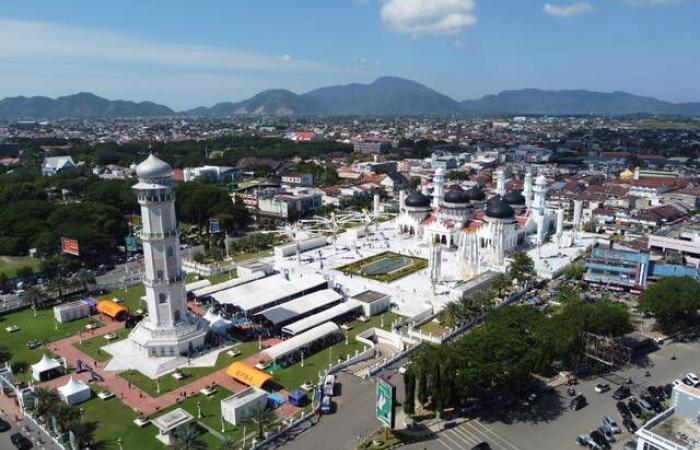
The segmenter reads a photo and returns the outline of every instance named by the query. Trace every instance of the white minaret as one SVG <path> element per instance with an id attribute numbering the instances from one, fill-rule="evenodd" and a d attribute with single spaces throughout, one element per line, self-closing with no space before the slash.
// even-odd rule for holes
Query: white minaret
<path id="1" fill-rule="evenodd" d="M 433 199 L 432 206 L 436 208 L 442 206 L 442 201 L 444 194 L 444 184 L 445 180 L 443 168 L 438 168 L 435 173 L 433 180 Z"/>
<path id="2" fill-rule="evenodd" d="M 135 343 L 139 350 L 149 356 L 178 356 L 189 353 L 203 346 L 208 324 L 197 316 L 189 313 L 187 309 L 185 286 L 185 274 L 181 268 L 179 249 L 179 236 L 175 214 L 173 184 L 170 177 L 172 170 L 168 164 L 151 154 L 146 160 L 137 166 L 136 171 L 139 182 L 134 186 L 141 209 L 142 223 L 141 239 L 143 244 L 145 273 L 143 279 L 146 293 L 145 297 L 148 311 L 147 317 L 136 326 L 129 336 L 131 341 Z"/>
<path id="3" fill-rule="evenodd" d="M 528 168 L 525 175 L 524 180 L 523 195 L 525 198 L 525 203 L 526 207 L 530 207 L 532 203 L 533 188 L 533 184 L 532 171 Z"/>
<path id="4" fill-rule="evenodd" d="M 437 244 L 432 244 L 429 255 L 430 278 L 434 288 L 436 283 L 440 280 L 441 272 L 441 257 L 442 247 Z"/>
<path id="5" fill-rule="evenodd" d="M 497 177 L 496 195 L 497 194 L 503 196 L 506 194 L 505 181 L 506 183 L 505 172 L 503 169 L 498 169 L 496 173 Z"/>
<path id="6" fill-rule="evenodd" d="M 373 201 L 373 212 L 374 218 L 376 221 L 380 214 L 380 195 L 378 194 L 374 194 Z"/>
<path id="7" fill-rule="evenodd" d="M 561 246 L 563 234 L 564 218 L 564 211 L 561 207 L 557 210 L 556 223 L 556 234 L 557 240 L 560 246 Z"/>
<path id="8" fill-rule="evenodd" d="M 546 189 L 547 191 L 546 178 L 541 174 L 535 179 L 534 196 L 532 208 L 536 214 L 537 232 L 537 245 L 540 246 L 544 243 L 545 231 L 545 225 L 544 221 L 545 217 L 546 197 Z"/>

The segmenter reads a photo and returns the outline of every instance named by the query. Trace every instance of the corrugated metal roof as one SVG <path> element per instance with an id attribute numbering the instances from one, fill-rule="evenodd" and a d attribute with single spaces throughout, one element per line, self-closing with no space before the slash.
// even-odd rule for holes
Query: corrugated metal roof
<path id="1" fill-rule="evenodd" d="M 331 322 L 327 322 L 273 346 L 267 349 L 262 352 L 272 359 L 273 361 L 294 352 L 299 349 L 313 342 L 336 333 L 338 333 L 339 329 L 337 325 Z"/>
<path id="2" fill-rule="evenodd" d="M 337 317 L 347 313 L 361 306 L 360 302 L 350 299 L 350 300 L 318 313 L 293 323 L 282 328 L 282 331 L 287 334 L 295 335 L 304 331 L 317 325 L 331 320 Z"/>
<path id="3" fill-rule="evenodd" d="M 330 289 L 326 289 L 303 296 L 299 298 L 265 310 L 257 314 L 263 316 L 274 325 L 276 325 L 313 310 L 342 300 L 342 295 Z"/>

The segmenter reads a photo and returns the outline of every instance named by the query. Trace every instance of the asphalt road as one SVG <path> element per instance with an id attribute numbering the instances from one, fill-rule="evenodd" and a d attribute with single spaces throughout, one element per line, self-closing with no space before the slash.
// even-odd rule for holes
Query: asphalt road
<path id="1" fill-rule="evenodd" d="M 0 433 L 0 450 L 16 450 L 9 439 L 11 435 L 17 432 L 21 432 L 26 437 L 30 438 L 35 443 L 34 448 L 49 450 L 59 450 L 59 447 L 53 443 L 47 435 L 42 432 L 28 419 L 22 419 L 19 425 L 9 418 L 3 415 L 2 418 L 6 421 L 11 424 L 11 429 L 7 431 Z M 30 431 L 20 430 L 21 426 L 27 427 Z M 40 446 L 36 444 L 40 438 L 41 442 Z"/>
<path id="2" fill-rule="evenodd" d="M 373 432 L 379 427 L 379 423 L 375 417 L 375 383 L 374 379 L 364 380 L 345 373 L 341 373 L 337 376 L 341 386 L 340 395 L 335 396 L 333 400 L 336 404 L 335 413 L 322 416 L 320 422 L 285 444 L 282 448 L 286 450 L 344 450 L 354 449 L 359 441 L 357 436 L 365 436 Z"/>
<path id="3" fill-rule="evenodd" d="M 563 388 L 552 394 L 543 396 L 529 409 L 522 408 L 506 412 L 500 411 L 489 417 L 467 421 L 454 428 L 439 432 L 437 439 L 410 445 L 402 448 L 414 450 L 458 450 L 467 449 L 482 441 L 486 441 L 496 450 L 566 450 L 581 449 L 575 441 L 577 434 L 589 432 L 601 425 L 602 417 L 611 414 L 621 427 L 621 419 L 615 407 L 616 401 L 610 397 L 617 385 L 607 380 L 612 389 L 604 394 L 595 394 L 594 385 L 603 380 L 597 377 L 581 381 L 576 387 L 588 399 L 588 405 L 579 411 L 572 411 L 567 407 L 570 399 Z M 689 371 L 696 372 L 700 369 L 700 342 L 670 344 L 649 355 L 646 363 L 634 365 L 617 373 L 621 379 L 632 378 L 634 384 L 632 389 L 633 393 L 641 391 L 645 386 L 665 384 L 683 376 Z M 629 440 L 633 438 L 627 431 L 616 435 L 617 441 L 613 448 L 619 450 Z M 647 368 L 652 376 L 645 378 Z M 675 361 L 670 359 L 674 354 L 678 357 Z"/>

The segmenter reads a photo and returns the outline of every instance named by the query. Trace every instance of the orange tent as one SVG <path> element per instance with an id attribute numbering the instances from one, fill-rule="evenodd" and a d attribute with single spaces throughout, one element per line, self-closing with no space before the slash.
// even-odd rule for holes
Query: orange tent
<path id="1" fill-rule="evenodd" d="M 226 370 L 226 374 L 238 381 L 244 384 L 260 388 L 268 381 L 272 379 L 273 377 L 267 373 L 257 369 L 241 361 L 238 361 L 231 364 Z"/>
<path id="2" fill-rule="evenodd" d="M 127 308 L 114 302 L 110 300 L 103 300 L 98 303 L 96 307 L 97 311 L 110 317 L 118 320 L 122 320 L 128 311 Z"/>

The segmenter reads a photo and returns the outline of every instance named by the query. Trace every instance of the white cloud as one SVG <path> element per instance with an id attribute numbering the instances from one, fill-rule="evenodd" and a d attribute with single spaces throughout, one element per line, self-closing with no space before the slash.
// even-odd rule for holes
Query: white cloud
<path id="1" fill-rule="evenodd" d="M 417 35 L 438 34 L 455 34 L 465 29 L 476 25 L 477 19 L 475 14 L 476 0 L 388 0 L 381 9 L 381 17 L 384 23 L 393 31 Z"/>
<path id="2" fill-rule="evenodd" d="M 628 4 L 637 6 L 640 5 L 646 5 L 657 6 L 677 4 L 685 3 L 686 0 L 622 0 L 622 2 Z"/>
<path id="3" fill-rule="evenodd" d="M 543 8 L 544 12 L 552 16 L 566 18 L 578 16 L 586 14 L 593 10 L 593 6 L 588 2 L 579 2 L 566 5 L 562 5 L 549 3 L 546 3 Z"/>
<path id="4" fill-rule="evenodd" d="M 198 69 L 219 69 L 262 70 L 269 71 L 282 70 L 306 71 L 321 70 L 323 66 L 313 61 L 292 60 L 290 55 L 277 56 L 261 54 L 235 48 L 149 40 L 105 30 L 40 22 L 0 20 L 0 63 L 8 61 L 74 63 L 97 62 L 119 64 L 136 64 L 151 67 L 176 67 Z"/>
<path id="5" fill-rule="evenodd" d="M 279 61 L 287 63 L 291 61 L 292 61 L 293 58 L 292 55 L 288 54 L 283 54 L 285 55 L 281 55 L 276 58 Z"/>

